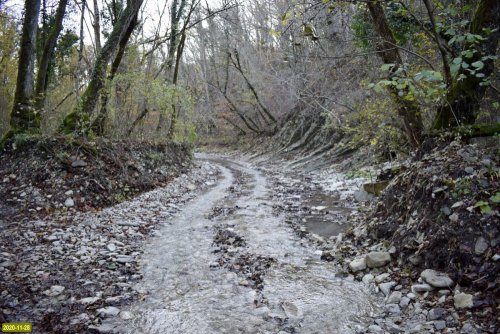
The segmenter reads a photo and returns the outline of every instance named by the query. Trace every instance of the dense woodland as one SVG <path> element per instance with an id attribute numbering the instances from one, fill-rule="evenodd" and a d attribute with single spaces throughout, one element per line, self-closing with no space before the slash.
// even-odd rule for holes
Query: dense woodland
<path id="1" fill-rule="evenodd" d="M 0 5 L 0 65 L 1 78 L 0 111 L 3 144 L 9 139 L 44 134 L 58 134 L 191 142 L 213 138 L 222 142 L 239 137 L 273 135 L 291 121 L 303 136 L 320 126 L 363 143 L 407 151 L 420 146 L 427 137 L 442 133 L 445 128 L 466 135 L 498 132 L 498 49 L 500 4 L 497 0 L 392 0 L 382 1 L 288 0 L 270 1 L 248 0 L 226 0 L 216 3 L 197 0 L 176 0 L 145 3 L 141 0 L 79 1 L 26 0 L 23 7 L 19 2 L 1 0 Z"/>

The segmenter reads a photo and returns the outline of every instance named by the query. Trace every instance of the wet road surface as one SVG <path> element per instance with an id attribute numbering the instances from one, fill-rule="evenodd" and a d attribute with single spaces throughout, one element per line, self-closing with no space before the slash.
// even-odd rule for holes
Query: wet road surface
<path id="1" fill-rule="evenodd" d="M 376 308 L 374 298 L 363 284 L 336 277 L 337 268 L 333 263 L 321 261 L 316 249 L 308 245 L 287 226 L 282 216 L 273 211 L 272 187 L 265 175 L 249 164 L 224 160 L 211 160 L 221 169 L 221 176 L 218 183 L 184 206 L 176 217 L 160 228 L 158 235 L 146 247 L 141 263 L 144 278 L 136 289 L 144 293 L 144 299 L 132 305 L 128 309 L 134 317 L 129 320 L 117 319 L 105 321 L 109 325 L 115 326 L 114 332 L 125 333 L 343 333 L 355 333 L 357 328 L 364 327 L 369 316 Z"/>

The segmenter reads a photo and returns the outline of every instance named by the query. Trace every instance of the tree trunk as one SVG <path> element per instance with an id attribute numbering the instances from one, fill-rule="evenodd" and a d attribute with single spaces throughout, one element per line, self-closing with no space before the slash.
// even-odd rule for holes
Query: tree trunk
<path id="1" fill-rule="evenodd" d="M 494 61 L 490 59 L 486 60 L 482 60 L 484 67 L 480 72 L 484 75 L 484 78 L 479 78 L 466 72 L 462 69 L 453 80 L 452 84 L 446 97 L 446 103 L 438 109 L 433 126 L 434 129 L 439 129 L 470 124 L 473 124 L 476 120 L 481 101 L 486 93 L 487 86 L 480 83 L 485 79 L 489 77 L 494 71 Z M 495 56 L 500 34 L 500 0 L 480 0 L 478 4 L 472 20 L 470 32 L 473 34 L 484 35 L 483 29 L 488 28 L 494 31 L 488 37 L 477 49 L 473 57 L 469 62 L 472 63 L 480 60 L 485 56 Z M 466 78 L 459 80 L 457 79 L 460 74 L 465 74 Z M 466 49 L 474 46 L 468 45 Z"/>
<path id="2" fill-rule="evenodd" d="M 90 116 L 96 105 L 99 97 L 100 92 L 103 87 L 105 80 L 107 66 L 116 49 L 134 20 L 142 4 L 143 0 L 129 0 L 127 6 L 120 15 L 110 35 L 98 56 L 95 63 L 91 79 L 87 87 L 82 95 L 81 99 L 73 111 L 65 117 L 60 131 L 67 134 L 72 133 L 78 130 L 85 134 L 90 130 Z"/>
<path id="3" fill-rule="evenodd" d="M 394 64 L 390 76 L 391 78 L 395 71 L 401 67 L 402 63 L 401 57 L 398 50 L 394 36 L 385 16 L 384 10 L 380 2 L 376 0 L 371 0 L 366 3 L 374 23 L 374 27 L 381 40 L 376 46 L 379 55 L 385 64 Z M 418 147 L 422 140 L 423 130 L 423 126 L 420 109 L 418 105 L 415 101 L 408 101 L 398 95 L 398 91 L 394 88 L 389 88 L 389 92 L 392 98 L 398 107 L 398 115 L 402 118 L 407 138 L 410 144 L 414 147 Z"/>
<path id="4" fill-rule="evenodd" d="M 11 136 L 16 133 L 25 132 L 39 132 L 41 123 L 41 115 L 33 107 L 33 89 L 34 67 L 36 55 L 36 41 L 38 22 L 38 18 L 40 10 L 40 0 L 25 0 L 25 13 L 20 44 L 17 81 L 13 108 L 10 121 L 11 130 L 9 131 Z"/>
<path id="5" fill-rule="evenodd" d="M 126 49 L 126 46 L 131 36 L 133 31 L 137 25 L 137 16 L 129 27 L 126 33 L 120 41 L 118 51 L 112 64 L 111 70 L 108 76 L 107 81 L 111 84 L 117 72 L 122 59 Z M 108 114 L 107 106 L 109 98 L 110 93 L 109 88 L 103 90 L 101 106 L 99 113 L 95 119 L 92 124 L 92 129 L 96 135 L 101 136 L 104 134 L 104 129 Z"/>
<path id="6" fill-rule="evenodd" d="M 185 31 L 183 31 L 178 47 L 176 54 L 176 59 L 173 76 L 172 83 L 174 86 L 177 85 L 179 70 L 180 65 L 180 61 L 182 57 L 183 52 L 185 43 L 186 35 Z M 176 101 L 173 101 L 172 106 L 172 114 L 171 118 L 170 127 L 167 135 L 167 139 L 172 140 L 174 139 L 177 124 L 179 116 L 179 111 L 176 105 Z"/>
<path id="7" fill-rule="evenodd" d="M 38 68 L 35 90 L 35 106 L 38 111 L 42 110 L 44 107 L 46 98 L 46 94 L 49 76 L 49 64 L 52 59 L 57 40 L 62 29 L 63 25 L 62 25 L 67 6 L 68 0 L 60 0 L 56 13 L 54 25 L 51 30 L 45 42 L 41 59 Z"/>
<path id="8" fill-rule="evenodd" d="M 100 14 L 98 5 L 97 0 L 93 0 L 94 12 L 94 20 L 93 24 L 95 43 L 95 52 L 98 56 L 101 50 L 101 37 L 100 18 Z"/>

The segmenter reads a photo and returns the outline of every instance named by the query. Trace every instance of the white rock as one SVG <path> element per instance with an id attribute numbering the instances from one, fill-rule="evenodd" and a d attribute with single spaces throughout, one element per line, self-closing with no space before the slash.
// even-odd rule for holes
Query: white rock
<path id="1" fill-rule="evenodd" d="M 111 317 L 118 315 L 120 312 L 121 311 L 117 308 L 112 306 L 106 306 L 108 307 L 101 308 L 96 310 L 98 315 L 99 315 L 104 318 Z"/>
<path id="2" fill-rule="evenodd" d="M 129 320 L 134 318 L 133 314 L 131 312 L 127 311 L 121 311 L 119 315 L 122 320 Z"/>
<path id="3" fill-rule="evenodd" d="M 453 286 L 454 284 L 453 280 L 443 273 L 441 273 L 431 269 L 426 269 L 421 273 L 421 277 L 425 282 L 434 287 L 439 288 L 448 288 Z"/>
<path id="4" fill-rule="evenodd" d="M 380 283 L 384 281 L 391 276 L 390 275 L 389 273 L 384 273 L 382 274 L 381 274 L 375 277 L 375 281 L 376 283 Z"/>
<path id="5" fill-rule="evenodd" d="M 115 244 L 111 243 L 107 245 L 107 249 L 112 252 L 114 252 L 116 249 L 117 248 Z"/>
<path id="6" fill-rule="evenodd" d="M 402 298 L 402 293 L 399 291 L 395 291 L 391 293 L 387 299 L 386 303 L 389 304 L 399 304 Z"/>
<path id="7" fill-rule="evenodd" d="M 73 199 L 71 198 L 67 198 L 65 202 L 64 203 L 65 206 L 68 207 L 73 207 L 75 204 Z"/>
<path id="8" fill-rule="evenodd" d="M 94 304 L 96 302 L 100 300 L 100 298 L 98 297 L 86 297 L 88 298 L 83 298 L 77 301 L 80 303 L 86 305 Z"/>
<path id="9" fill-rule="evenodd" d="M 366 255 L 366 265 L 370 268 L 376 268 L 384 266 L 390 262 L 391 260 L 390 253 L 386 252 L 371 252 Z"/>
<path id="10" fill-rule="evenodd" d="M 69 190 L 65 192 L 65 195 L 68 196 L 72 196 L 73 194 L 73 190 Z"/>
<path id="11" fill-rule="evenodd" d="M 349 263 L 349 267 L 352 272 L 356 272 L 364 270 L 367 267 L 365 257 L 363 257 L 361 258 L 355 259 Z"/>
<path id="12" fill-rule="evenodd" d="M 373 275 L 369 273 L 369 274 L 364 275 L 362 279 L 362 280 L 365 284 L 369 284 L 370 283 L 374 280 L 374 276 Z"/>
<path id="13" fill-rule="evenodd" d="M 392 288 L 398 284 L 395 282 L 386 282 L 388 283 L 383 283 L 379 284 L 379 287 L 381 291 L 382 291 L 385 296 L 387 296 L 389 295 Z"/>
<path id="14" fill-rule="evenodd" d="M 487 242 L 483 237 L 479 237 L 476 242 L 475 245 L 475 251 L 476 255 L 480 255 L 484 254 L 489 247 L 488 243 Z"/>
<path id="15" fill-rule="evenodd" d="M 411 290 L 412 292 L 417 293 L 432 291 L 434 288 L 428 284 L 414 284 L 416 285 L 412 285 Z"/>
<path id="16" fill-rule="evenodd" d="M 457 293 L 454 297 L 454 304 L 455 308 L 459 309 L 464 308 L 469 308 L 473 306 L 473 296 L 469 294 L 461 293 Z"/>
<path id="17" fill-rule="evenodd" d="M 57 296 L 61 294 L 65 289 L 65 287 L 64 286 L 54 285 L 48 290 L 44 291 L 44 294 L 48 296 Z"/>

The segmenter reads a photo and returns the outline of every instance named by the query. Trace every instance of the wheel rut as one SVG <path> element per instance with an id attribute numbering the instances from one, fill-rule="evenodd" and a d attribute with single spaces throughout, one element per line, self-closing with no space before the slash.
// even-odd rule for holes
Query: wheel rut
<path id="1" fill-rule="evenodd" d="M 220 168 L 222 176 L 219 183 L 186 205 L 174 220 L 160 229 L 161 237 L 154 238 L 146 248 L 141 264 L 145 279 L 135 288 L 145 293 L 143 300 L 130 306 L 129 310 L 135 317 L 130 320 L 110 320 L 106 322 L 115 332 L 124 333 L 353 333 L 364 325 L 365 321 L 375 308 L 371 295 L 363 285 L 336 277 L 336 269 L 333 264 L 321 260 L 315 249 L 302 240 L 273 209 L 272 190 L 264 174 L 251 165 L 223 160 L 210 160 Z"/>

